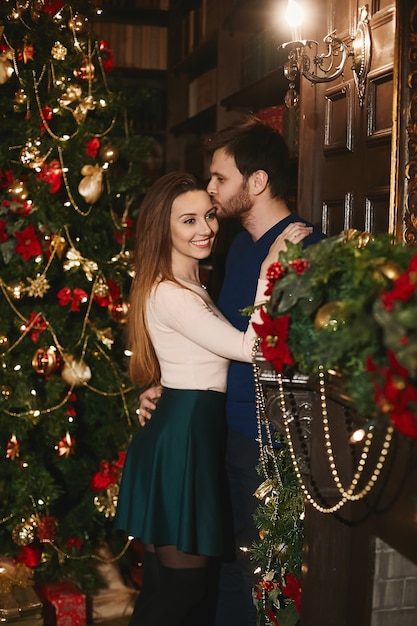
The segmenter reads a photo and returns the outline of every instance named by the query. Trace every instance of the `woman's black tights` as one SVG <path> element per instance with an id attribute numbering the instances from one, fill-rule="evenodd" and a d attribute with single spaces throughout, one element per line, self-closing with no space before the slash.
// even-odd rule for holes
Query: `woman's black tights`
<path id="1" fill-rule="evenodd" d="M 156 546 L 153 552 L 153 546 L 145 546 L 143 579 L 142 588 L 137 601 L 130 621 L 128 626 L 180 626 L 192 609 L 202 601 L 207 592 L 208 578 L 208 557 L 187 554 L 180 551 L 174 546 Z M 205 623 L 204 611 L 202 611 L 201 624 Z"/>

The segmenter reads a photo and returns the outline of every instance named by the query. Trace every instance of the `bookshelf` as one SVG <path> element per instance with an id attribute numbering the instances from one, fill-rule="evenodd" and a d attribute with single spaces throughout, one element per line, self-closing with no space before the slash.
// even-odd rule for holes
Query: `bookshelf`
<path id="1" fill-rule="evenodd" d="M 276 107 L 281 106 L 279 129 L 291 144 L 290 148 L 292 155 L 296 156 L 297 144 L 294 114 L 285 112 L 283 102 L 289 84 L 281 70 L 286 58 L 279 48 L 280 44 L 291 39 L 288 29 L 279 18 L 279 7 L 284 5 L 284 0 L 181 0 L 170 0 L 168 35 L 168 114 L 167 118 L 168 142 L 168 164 L 187 170 L 204 167 L 204 159 L 195 159 L 196 150 L 188 150 L 190 144 L 196 146 L 208 134 L 227 125 L 244 114 L 265 112 L 264 120 L 269 123 L 267 109 L 271 109 L 269 119 L 276 118 Z M 187 159 L 188 151 L 194 155 L 192 162 Z M 194 171 L 198 176 L 204 176 L 208 172 Z"/>
<path id="2" fill-rule="evenodd" d="M 93 26 L 95 34 L 100 38 L 108 42 L 114 56 L 114 81 L 119 80 L 134 107 L 131 123 L 135 131 L 153 137 L 154 141 L 154 149 L 150 159 L 155 170 L 152 174 L 152 178 L 162 174 L 165 168 L 166 125 L 168 46 L 169 0 L 95 0 L 101 11 Z"/>

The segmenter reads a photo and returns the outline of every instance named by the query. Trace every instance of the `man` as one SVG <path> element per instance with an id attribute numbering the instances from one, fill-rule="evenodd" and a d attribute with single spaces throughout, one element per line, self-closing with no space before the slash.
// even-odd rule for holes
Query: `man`
<path id="1" fill-rule="evenodd" d="M 325 236 L 311 224 L 291 212 L 285 200 L 288 189 L 289 167 L 288 150 L 281 135 L 255 118 L 250 117 L 218 132 L 207 141 L 206 146 L 211 157 L 210 178 L 207 188 L 220 217 L 239 219 L 244 229 L 234 239 L 227 256 L 224 280 L 218 301 L 218 306 L 231 323 L 240 330 L 246 330 L 249 318 L 240 313 L 254 299 L 260 267 L 273 241 L 279 236 L 296 243 L 303 240 L 304 247 L 317 242 Z M 255 391 L 251 364 L 232 362 L 229 370 L 226 411 L 228 427 L 227 466 L 232 502 L 237 555 L 236 561 L 222 564 L 220 579 L 216 626 L 255 626 L 256 614 L 251 591 L 257 579 L 247 549 L 259 538 L 253 519 L 258 503 L 254 493 L 261 481 L 256 469 L 259 457 L 259 445 L 257 432 Z M 142 393 L 140 406 L 141 420 L 148 418 L 160 391 Z"/>

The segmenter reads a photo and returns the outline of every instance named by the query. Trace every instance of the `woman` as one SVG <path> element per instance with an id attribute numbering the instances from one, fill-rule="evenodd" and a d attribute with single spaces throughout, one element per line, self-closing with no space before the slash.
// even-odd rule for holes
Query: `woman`
<path id="1" fill-rule="evenodd" d="M 128 329 L 131 351 L 130 373 L 133 381 L 142 388 L 161 382 L 163 391 L 153 416 L 132 440 L 126 458 L 118 503 L 117 526 L 129 535 L 140 539 L 145 548 L 143 586 L 130 623 L 146 626 L 178 625 L 206 593 L 208 570 L 211 560 L 227 553 L 232 536 L 229 542 L 228 502 L 224 469 L 224 396 L 229 359 L 251 362 L 251 353 L 256 335 L 250 323 L 246 334 L 233 328 L 217 309 L 199 280 L 199 261 L 210 255 L 218 228 L 216 212 L 206 191 L 199 189 L 191 174 L 171 173 L 160 178 L 147 192 L 138 215 L 135 250 L 135 275 L 131 291 Z M 265 301 L 266 271 L 283 247 L 282 239 L 274 243 L 261 269 L 256 302 Z M 210 623 L 208 614 L 200 616 L 199 624 Z"/>

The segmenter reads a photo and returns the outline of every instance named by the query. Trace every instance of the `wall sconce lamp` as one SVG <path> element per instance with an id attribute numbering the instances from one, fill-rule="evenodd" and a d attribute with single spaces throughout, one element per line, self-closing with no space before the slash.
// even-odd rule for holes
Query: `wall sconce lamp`
<path id="1" fill-rule="evenodd" d="M 285 97 L 285 103 L 287 107 L 292 107 L 297 105 L 299 97 L 294 83 L 300 74 L 313 84 L 330 82 L 343 75 L 348 58 L 352 58 L 352 69 L 359 99 L 359 104 L 363 107 L 366 84 L 366 80 L 371 64 L 371 36 L 368 15 L 368 5 L 359 8 L 360 18 L 356 34 L 349 45 L 335 35 L 335 31 L 327 35 L 323 40 L 328 50 L 324 53 L 316 53 L 311 59 L 309 55 L 313 46 L 318 50 L 318 42 L 311 40 L 296 40 L 282 44 L 279 48 L 288 51 L 288 56 L 283 68 L 284 74 L 289 82 L 289 88 Z M 295 0 L 288 0 L 287 18 L 291 26 L 300 26 L 300 10 Z M 291 22 L 291 15 L 296 19 Z"/>

